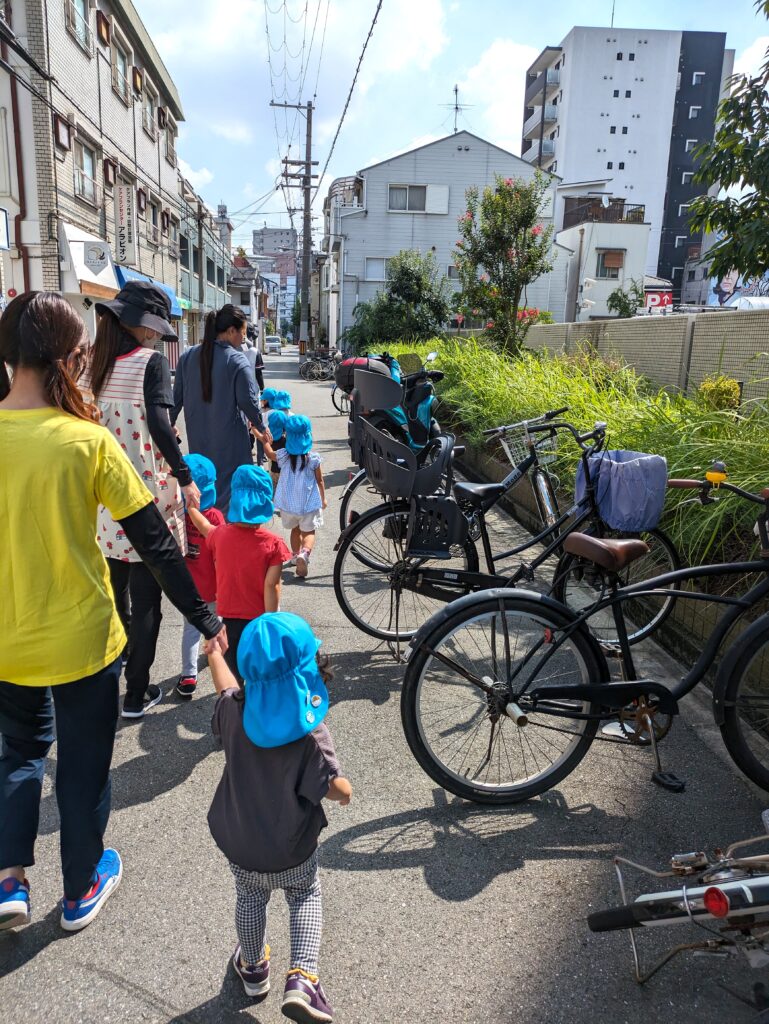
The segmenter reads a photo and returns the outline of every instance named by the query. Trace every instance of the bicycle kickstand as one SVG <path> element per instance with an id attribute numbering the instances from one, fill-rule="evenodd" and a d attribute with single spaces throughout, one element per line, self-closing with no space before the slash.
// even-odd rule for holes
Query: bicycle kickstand
<path id="1" fill-rule="evenodd" d="M 650 741 L 655 762 L 655 769 L 652 774 L 652 781 L 662 788 L 671 792 L 680 793 L 685 790 L 686 782 L 671 772 L 663 771 L 652 717 L 647 714 L 643 719 L 648 728 Z"/>

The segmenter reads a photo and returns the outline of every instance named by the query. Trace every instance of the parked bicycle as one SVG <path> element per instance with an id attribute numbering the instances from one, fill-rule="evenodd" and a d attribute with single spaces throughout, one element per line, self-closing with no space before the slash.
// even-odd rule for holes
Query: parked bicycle
<path id="1" fill-rule="evenodd" d="M 619 856 L 613 858 L 623 905 L 589 914 L 588 925 L 592 932 L 606 932 L 627 929 L 631 944 L 635 979 L 642 985 L 680 952 L 694 952 L 699 955 L 742 954 L 753 968 L 766 968 L 769 964 L 769 838 L 765 835 L 732 844 L 725 852 L 718 850 L 712 856 L 700 851 L 672 855 L 669 869 L 659 871 Z M 689 925 L 695 940 L 674 946 L 648 968 L 643 970 L 634 929 Z M 662 891 L 639 894 L 633 901 L 628 899 L 624 872 L 628 868 L 659 880 L 675 879 Z M 767 1012 L 769 1020 L 769 999 L 763 998 L 754 1007 Z M 769 810 L 763 813 L 764 829 L 769 832 Z"/>
<path id="2" fill-rule="evenodd" d="M 326 381 L 333 378 L 336 364 L 332 356 L 315 353 L 308 353 L 306 360 L 299 366 L 299 373 L 303 380 L 308 381 Z"/>
<path id="3" fill-rule="evenodd" d="M 335 384 L 332 390 L 331 397 L 334 408 L 342 415 L 349 416 L 350 408 L 350 402 L 348 393 Z"/>
<path id="4" fill-rule="evenodd" d="M 597 537 L 617 536 L 602 519 L 590 459 L 605 448 L 606 425 L 598 422 L 592 431 L 581 433 L 570 423 L 557 419 L 568 410 L 559 408 L 533 420 L 493 428 L 485 432 L 491 441 L 499 440 L 512 469 L 499 484 L 456 483 L 441 496 L 419 484 L 424 471 L 414 465 L 409 476 L 402 469 L 413 456 L 406 448 L 363 423 L 369 440 L 366 467 L 371 485 L 390 498 L 355 520 L 340 537 L 334 569 L 335 596 L 347 619 L 368 635 L 385 641 L 408 641 L 438 608 L 466 594 L 503 585 L 511 588 L 534 580 L 536 572 L 553 554 L 560 556 L 549 586 L 557 599 L 583 606 L 586 595 L 609 586 L 605 570 L 591 564 L 587 570 L 581 559 L 563 549 L 564 537 L 582 528 Z M 526 475 L 529 479 L 543 525 L 542 531 L 514 547 L 494 554 L 486 517 L 488 512 Z M 559 431 L 569 434 L 577 444 L 586 470 L 584 495 L 562 512 L 548 468 Z M 644 530 L 645 554 L 622 568 L 622 583 L 632 583 L 679 567 L 680 561 L 673 542 L 657 527 Z M 637 643 L 656 629 L 672 611 L 676 584 L 664 592 L 634 602 L 628 614 L 630 643 Z M 594 629 L 602 644 L 616 644 L 617 637 L 611 617 L 595 618 Z M 531 556 L 513 569 L 501 564 L 526 552 Z M 476 540 L 480 540 L 486 569 L 480 572 Z"/>
<path id="5" fill-rule="evenodd" d="M 622 586 L 623 572 L 648 554 L 648 546 L 639 539 L 608 539 L 574 531 L 563 539 L 564 552 L 601 568 L 606 590 L 579 614 L 555 599 L 532 592 L 499 588 L 461 598 L 434 615 L 413 638 L 402 693 L 402 720 L 408 744 L 423 769 L 441 786 L 466 799 L 489 804 L 513 804 L 546 791 L 568 776 L 586 755 L 602 722 L 619 722 L 628 742 L 649 747 L 654 759 L 653 782 L 674 792 L 684 789 L 683 781 L 661 767 L 659 747 L 679 710 L 679 701 L 703 680 L 718 654 L 723 654 L 713 689 L 713 714 L 731 758 L 750 780 L 769 791 L 769 677 L 764 660 L 769 654 L 769 612 L 761 615 L 724 651 L 726 637 L 740 619 L 759 607 L 769 593 L 769 487 L 756 495 L 728 482 L 724 468 L 717 463 L 704 480 L 671 480 L 671 487 L 695 489 L 704 504 L 716 488 L 761 506 L 755 528 L 760 539 L 760 558 L 692 567 Z M 757 578 L 744 595 L 677 590 L 675 599 L 712 602 L 726 607 L 694 665 L 680 681 L 638 679 L 629 640 L 626 616 L 627 603 L 657 595 L 668 598 L 670 589 L 698 579 L 724 580 L 735 577 Z M 613 614 L 623 679 L 613 683 L 604 652 L 589 627 L 592 616 L 607 609 Z"/>

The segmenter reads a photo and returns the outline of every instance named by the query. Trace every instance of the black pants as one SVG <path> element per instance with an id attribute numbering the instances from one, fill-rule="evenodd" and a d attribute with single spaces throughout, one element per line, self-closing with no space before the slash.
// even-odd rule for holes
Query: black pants
<path id="1" fill-rule="evenodd" d="M 135 700 L 143 701 L 150 679 L 150 672 L 155 658 L 156 648 L 162 617 L 161 609 L 162 593 L 161 588 L 148 568 L 141 562 L 125 562 L 114 559 L 108 559 L 115 604 L 128 638 L 129 655 L 125 670 L 127 694 Z"/>
<path id="2" fill-rule="evenodd" d="M 65 897 L 79 900 L 88 889 L 103 851 L 103 837 L 109 816 L 111 791 L 109 773 L 118 716 L 118 695 L 120 664 L 120 658 L 100 671 L 80 680 L 48 687 L 22 686 L 0 681 L 0 732 L 2 736 L 2 755 L 0 759 L 0 868 L 33 865 L 46 756 L 53 742 L 57 741 L 55 793 L 60 816 L 60 845 Z"/>
<path id="3" fill-rule="evenodd" d="M 239 643 L 243 632 L 251 620 L 247 619 L 222 617 L 227 631 L 228 647 L 227 653 L 224 656 L 226 662 L 231 671 L 238 681 L 238 684 L 242 689 L 244 682 L 243 678 L 239 671 L 237 664 L 237 652 Z"/>

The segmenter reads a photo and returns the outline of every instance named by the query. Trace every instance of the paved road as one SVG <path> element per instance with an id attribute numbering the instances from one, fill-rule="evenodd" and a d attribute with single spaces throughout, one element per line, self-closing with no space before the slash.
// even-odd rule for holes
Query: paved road
<path id="1" fill-rule="evenodd" d="M 588 910 L 610 904 L 617 898 L 609 857 L 620 850 L 649 863 L 662 863 L 675 850 L 716 846 L 758 831 L 761 802 L 732 771 L 713 742 L 679 721 L 665 746 L 669 767 L 689 778 L 686 795 L 672 796 L 651 786 L 649 762 L 639 752 L 598 745 L 559 789 L 517 809 L 490 812 L 446 796 L 414 765 L 403 738 L 399 718 L 400 671 L 386 652 L 348 625 L 336 606 L 331 581 L 335 502 L 348 475 L 345 423 L 331 407 L 328 385 L 302 383 L 295 375 L 295 359 L 268 357 L 266 377 L 294 392 L 296 410 L 312 416 L 333 500 L 308 581 L 286 577 L 283 606 L 307 616 L 336 665 L 330 722 L 344 767 L 356 790 L 350 808 L 331 807 L 322 855 L 326 911 L 321 974 L 340 1021 L 350 1024 L 431 1024 L 439 1020 L 468 1024 L 561 1024 L 647 1022 L 686 1024 L 741 1024 L 754 1014 L 720 987 L 722 981 L 747 996 L 758 976 L 737 962 L 678 960 L 642 990 L 632 981 L 626 936 L 592 936 L 583 921 Z M 223 764 L 208 732 L 214 694 L 206 671 L 194 701 L 182 706 L 170 696 L 141 722 L 120 726 L 113 770 L 113 812 L 107 837 L 126 861 L 123 885 L 92 928 L 66 938 L 57 925 L 60 890 L 56 812 L 49 779 L 43 803 L 37 865 L 31 872 L 34 918 L 28 929 L 0 936 L 0 1018 L 7 1024 L 232 1024 L 277 1022 L 287 946 L 286 909 L 275 899 L 270 926 L 276 987 L 266 1004 L 251 1005 L 227 963 L 235 943 L 233 881 L 205 826 L 207 810 Z M 155 674 L 169 691 L 177 673 L 181 622 L 174 610 L 166 610 Z"/>

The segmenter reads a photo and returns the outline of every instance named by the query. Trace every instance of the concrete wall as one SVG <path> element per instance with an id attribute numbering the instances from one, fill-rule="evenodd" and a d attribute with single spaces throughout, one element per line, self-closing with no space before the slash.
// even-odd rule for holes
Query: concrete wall
<path id="1" fill-rule="evenodd" d="M 536 350 L 573 352 L 582 344 L 592 345 L 600 356 L 618 357 L 661 386 L 694 390 L 706 376 L 720 372 L 740 381 L 743 386 L 743 399 L 766 400 L 769 395 L 769 355 L 763 354 L 769 352 L 769 311 L 736 312 L 673 316 L 655 316 L 587 323 L 537 325 L 531 328 L 526 339 L 527 346 Z"/>

